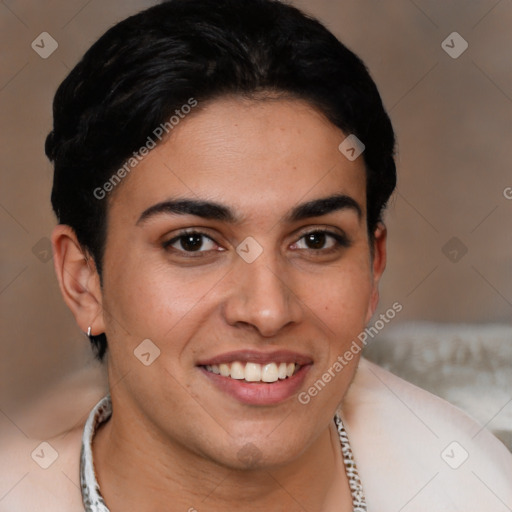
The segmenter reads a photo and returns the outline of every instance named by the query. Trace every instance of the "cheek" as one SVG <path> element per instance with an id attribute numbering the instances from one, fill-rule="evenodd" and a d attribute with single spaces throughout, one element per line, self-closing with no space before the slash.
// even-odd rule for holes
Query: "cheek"
<path id="1" fill-rule="evenodd" d="M 122 270 L 112 269 L 108 278 L 105 282 L 104 305 L 111 318 L 110 327 L 118 337 L 118 325 L 122 327 L 123 335 L 135 339 L 149 338 L 163 342 L 173 335 L 173 330 L 179 328 L 181 332 L 187 323 L 184 319 L 204 307 L 208 299 L 208 291 L 214 288 L 222 277 L 222 273 L 218 271 L 208 272 L 195 269 L 177 269 L 161 263 L 153 264 L 150 259 L 133 261 L 126 260 Z"/>
<path id="2" fill-rule="evenodd" d="M 372 286 L 371 272 L 367 255 L 363 253 L 358 257 L 331 268 L 320 275 L 309 275 L 303 279 L 301 294 L 305 304 L 334 332 L 338 334 L 342 331 L 352 334 L 354 330 L 359 330 L 364 326 L 369 303 L 371 298 Z"/>

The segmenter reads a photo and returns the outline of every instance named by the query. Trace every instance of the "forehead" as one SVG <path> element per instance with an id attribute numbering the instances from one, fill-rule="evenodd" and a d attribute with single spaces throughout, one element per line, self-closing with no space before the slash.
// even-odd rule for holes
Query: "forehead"
<path id="1" fill-rule="evenodd" d="M 113 195 L 110 208 L 112 216 L 119 214 L 133 219 L 150 206 L 167 199 L 183 197 L 214 201 L 228 204 L 246 218 L 256 218 L 264 213 L 273 212 L 277 215 L 284 215 L 293 205 L 333 194 L 345 194 L 354 198 L 365 212 L 366 206 L 364 158 L 349 161 L 337 148 L 347 135 L 327 120 L 320 112 L 304 101 L 291 99 L 253 100 L 234 98 L 223 98 L 198 107 L 192 115 L 184 117 L 171 133 L 170 137 L 155 148 L 136 165 Z"/>

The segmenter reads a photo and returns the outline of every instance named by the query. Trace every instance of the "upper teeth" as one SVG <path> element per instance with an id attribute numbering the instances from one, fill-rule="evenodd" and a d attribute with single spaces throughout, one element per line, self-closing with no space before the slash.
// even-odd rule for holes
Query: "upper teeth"
<path id="1" fill-rule="evenodd" d="M 239 380 L 245 380 L 249 382 L 266 382 L 268 383 L 275 382 L 279 379 L 282 380 L 292 376 L 298 366 L 294 363 L 269 363 L 264 365 L 250 362 L 244 363 L 238 361 L 231 363 L 224 363 L 217 365 L 207 365 L 206 369 L 213 373 Z"/>

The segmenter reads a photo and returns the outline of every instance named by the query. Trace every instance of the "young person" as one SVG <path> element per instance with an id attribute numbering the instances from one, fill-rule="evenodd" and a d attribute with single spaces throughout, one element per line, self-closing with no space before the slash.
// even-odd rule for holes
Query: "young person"
<path id="1" fill-rule="evenodd" d="M 46 141 L 46 153 L 56 166 L 51 200 L 59 222 L 53 233 L 55 267 L 64 299 L 108 369 L 110 393 L 95 407 L 78 435 L 69 435 L 63 453 L 64 474 L 81 474 L 81 487 L 58 491 L 48 481 L 30 494 L 44 511 L 50 494 L 59 498 L 62 510 L 213 511 L 227 510 L 348 511 L 504 511 L 512 508 L 512 457 L 500 442 L 457 409 L 360 358 L 365 332 L 378 303 L 378 284 L 386 264 L 386 230 L 381 217 L 395 185 L 394 134 L 376 87 L 361 61 L 318 22 L 290 6 L 271 0 L 170 0 L 120 22 L 96 42 L 60 86 L 54 100 L 54 126 Z"/>

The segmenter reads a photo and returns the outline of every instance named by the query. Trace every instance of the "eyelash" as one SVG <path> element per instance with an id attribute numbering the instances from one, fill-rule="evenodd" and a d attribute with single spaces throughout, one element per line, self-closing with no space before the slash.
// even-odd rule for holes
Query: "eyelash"
<path id="1" fill-rule="evenodd" d="M 315 229 L 301 234 L 299 238 L 295 244 L 304 239 L 309 235 L 320 234 L 325 235 L 335 240 L 336 243 L 334 247 L 326 249 L 312 249 L 310 248 L 298 250 L 305 250 L 311 253 L 316 253 L 319 255 L 327 255 L 337 251 L 341 248 L 347 248 L 351 246 L 350 240 L 344 235 L 331 231 L 320 229 Z M 186 251 L 181 249 L 177 249 L 170 247 L 175 243 L 187 236 L 196 235 L 203 237 L 218 245 L 215 240 L 205 233 L 193 229 L 182 231 L 176 236 L 169 240 L 164 242 L 162 245 L 165 250 L 172 250 L 187 256 L 185 257 L 194 258 L 203 255 L 210 251 Z"/>

